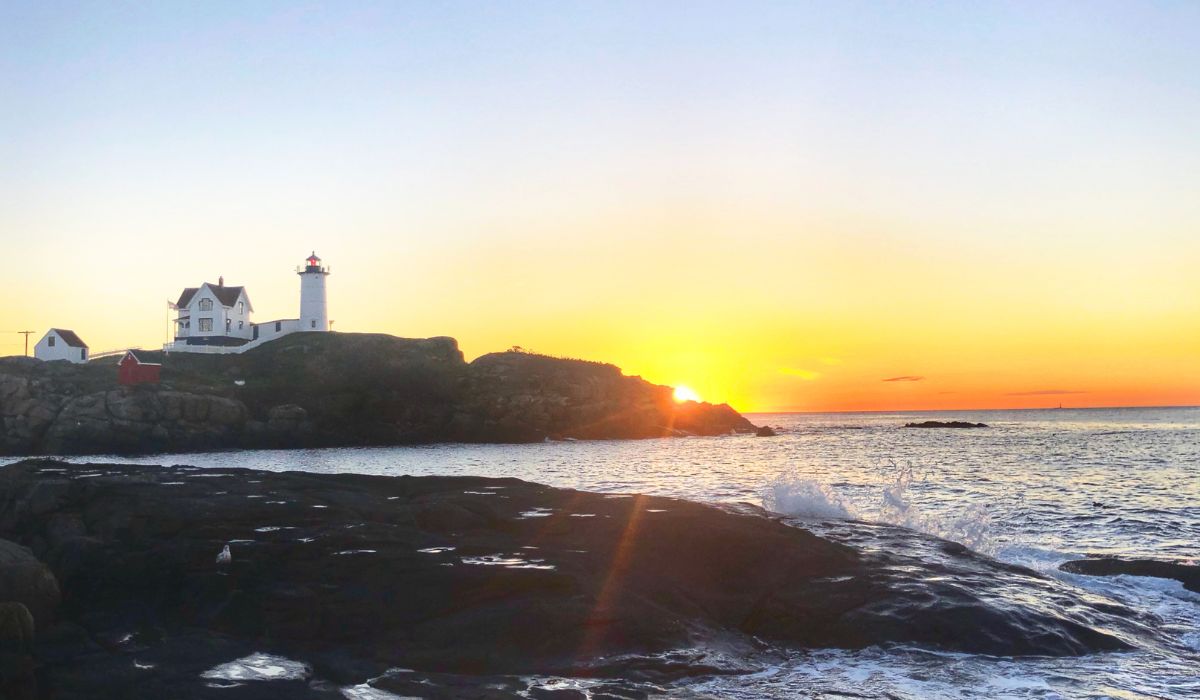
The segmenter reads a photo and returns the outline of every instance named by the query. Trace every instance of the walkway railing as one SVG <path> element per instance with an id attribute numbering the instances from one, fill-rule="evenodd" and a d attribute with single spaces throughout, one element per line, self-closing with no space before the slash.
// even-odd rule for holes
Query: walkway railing
<path id="1" fill-rule="evenodd" d="M 89 360 L 93 360 L 111 356 L 122 355 L 130 350 L 139 351 L 145 349 L 139 346 L 140 347 L 134 347 L 112 350 L 108 350 L 95 353 L 89 353 L 88 358 Z"/>

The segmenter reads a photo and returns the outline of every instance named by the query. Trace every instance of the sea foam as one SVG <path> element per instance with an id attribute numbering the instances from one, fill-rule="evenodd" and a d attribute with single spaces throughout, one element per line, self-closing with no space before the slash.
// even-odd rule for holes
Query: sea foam
<path id="1" fill-rule="evenodd" d="M 763 507 L 771 511 L 796 518 L 860 520 L 900 526 L 956 542 L 978 552 L 991 553 L 995 547 L 991 537 L 991 519 L 986 506 L 977 503 L 967 505 L 953 515 L 938 517 L 925 512 L 914 502 L 911 493 L 913 482 L 928 478 L 928 473 L 919 474 L 913 466 L 890 463 L 882 473 L 891 477 L 881 479 L 874 490 L 875 496 L 856 499 L 842 493 L 834 486 L 790 473 L 782 474 L 769 484 L 763 493 Z"/>

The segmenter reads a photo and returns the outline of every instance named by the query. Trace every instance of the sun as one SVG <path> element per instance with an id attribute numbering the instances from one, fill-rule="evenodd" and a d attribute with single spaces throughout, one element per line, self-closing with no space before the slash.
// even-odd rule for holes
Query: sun
<path id="1" fill-rule="evenodd" d="M 700 402 L 701 400 L 700 396 L 691 388 L 683 385 L 680 385 L 674 389 L 674 400 L 681 403 L 688 401 Z"/>

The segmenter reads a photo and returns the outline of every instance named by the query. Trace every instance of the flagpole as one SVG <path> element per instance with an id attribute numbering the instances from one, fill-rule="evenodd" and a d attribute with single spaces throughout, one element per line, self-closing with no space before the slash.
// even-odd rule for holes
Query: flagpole
<path id="1" fill-rule="evenodd" d="M 165 334 L 166 333 L 165 341 L 162 346 L 165 353 L 172 340 L 172 326 L 171 311 L 178 308 L 177 305 L 168 300 L 167 301 Z"/>

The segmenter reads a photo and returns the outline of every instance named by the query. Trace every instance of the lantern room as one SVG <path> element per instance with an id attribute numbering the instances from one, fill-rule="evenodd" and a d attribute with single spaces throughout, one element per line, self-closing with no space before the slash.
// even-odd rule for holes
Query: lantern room
<path id="1" fill-rule="evenodd" d="M 325 272 L 325 270 L 321 264 L 321 260 L 317 255 L 316 257 L 315 250 L 306 260 L 306 264 L 304 272 Z"/>

